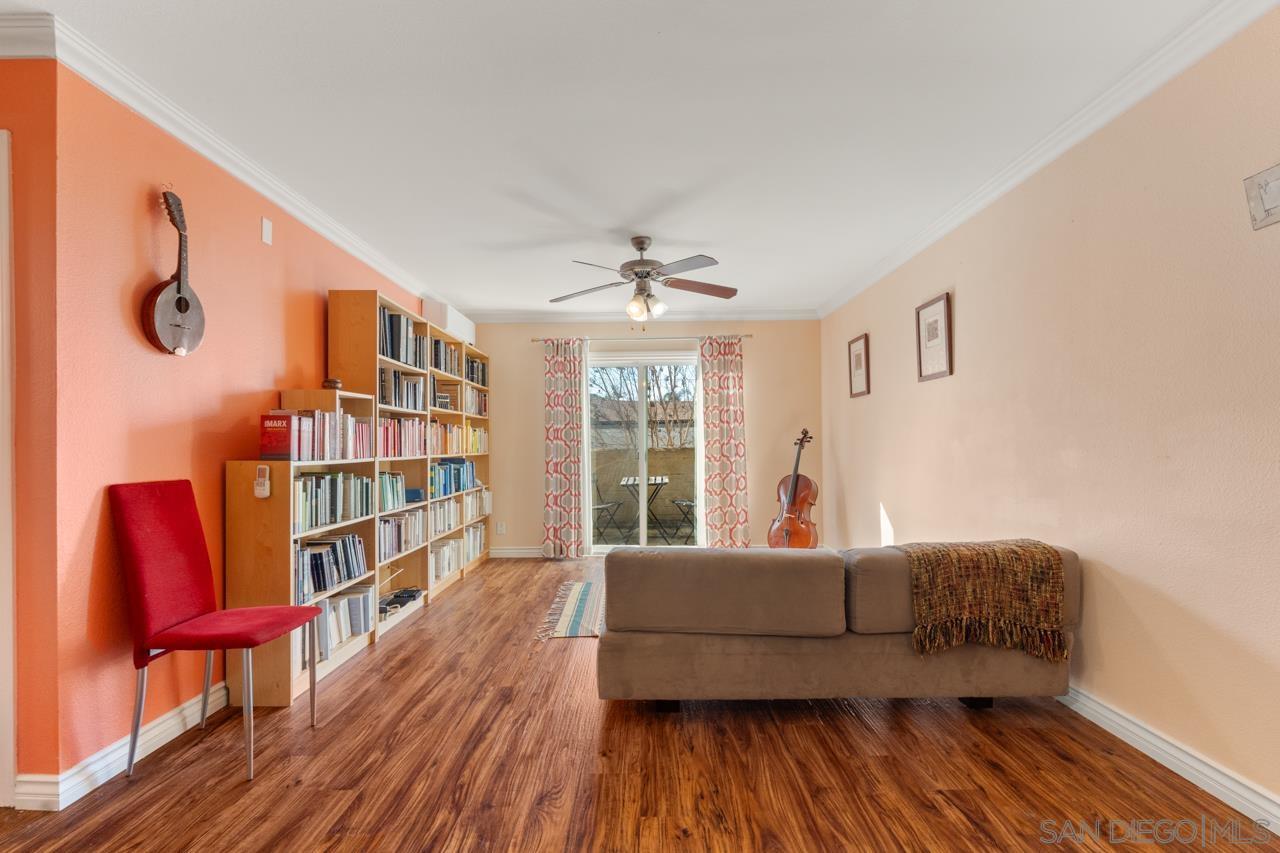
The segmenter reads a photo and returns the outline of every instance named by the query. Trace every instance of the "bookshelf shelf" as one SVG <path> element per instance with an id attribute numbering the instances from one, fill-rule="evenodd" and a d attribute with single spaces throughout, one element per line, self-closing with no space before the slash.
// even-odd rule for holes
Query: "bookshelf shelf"
<path id="1" fill-rule="evenodd" d="M 390 507 L 380 510 L 378 516 L 389 515 L 407 512 L 417 509 L 423 508 L 429 505 L 430 501 L 424 500 L 405 504 L 405 505 L 397 507 Z"/>
<path id="2" fill-rule="evenodd" d="M 459 525 L 431 536 L 428 541 L 433 542 L 455 537 L 463 531 L 465 524 L 459 524 Z"/>
<path id="3" fill-rule="evenodd" d="M 372 571 L 335 586 L 317 593 L 308 600 L 307 604 L 315 604 L 320 601 L 347 590 L 356 585 L 372 580 L 376 574 Z"/>
<path id="4" fill-rule="evenodd" d="M 296 469 L 305 469 L 317 467 L 359 465 L 366 465 L 371 464 L 377 460 L 371 456 L 366 458 L 348 459 L 316 460 L 294 460 L 289 463 Z"/>
<path id="5" fill-rule="evenodd" d="M 423 368 L 388 357 L 380 355 L 378 359 L 379 366 L 418 376 L 427 376 L 435 368 Z"/>
<path id="6" fill-rule="evenodd" d="M 378 520 L 395 514 L 436 511 L 440 502 L 456 500 L 459 512 L 488 502 L 463 500 L 486 489 L 490 476 L 488 453 L 429 454 L 387 457 L 376 454 L 365 458 L 300 461 L 233 461 L 226 466 L 226 596 L 228 607 L 294 604 L 299 566 L 309 552 L 300 550 L 309 539 L 359 536 L 367 573 L 313 595 L 310 600 L 331 608 L 342 607 L 371 586 L 373 600 L 404 588 L 419 588 L 423 595 L 383 617 L 374 606 L 370 630 L 333 642 L 316 672 L 322 679 L 360 651 L 410 619 L 445 590 L 487 561 L 492 522 L 488 514 L 479 515 L 387 560 L 376 560 Z M 328 375 L 341 380 L 343 388 L 281 391 L 280 410 L 348 415 L 368 423 L 375 439 L 380 418 L 412 418 L 462 429 L 462 447 L 477 446 L 470 424 L 487 430 L 490 417 L 466 413 L 468 407 L 484 408 L 489 389 L 467 377 L 490 380 L 488 355 L 374 290 L 335 290 L 328 292 Z M 329 473 L 372 478 L 373 513 L 293 534 L 293 519 L 298 510 L 292 484 L 297 476 Z M 300 640 L 296 633 L 260 647 L 254 654 L 255 702 L 286 707 L 308 687 Z M 442 459 L 466 460 L 460 481 L 482 485 L 395 507 L 381 507 L 382 474 L 401 474 L 404 488 L 429 491 Z M 441 543 L 453 566 L 470 549 L 482 552 L 436 581 L 434 543 Z M 272 489 L 269 498 L 254 498 L 253 482 L 259 465 L 268 465 Z M 227 674 L 232 704 L 239 704 L 239 656 L 228 656 Z M 416 367 L 405 358 L 433 366 Z M 385 405 L 383 399 L 411 405 Z"/>
<path id="7" fill-rule="evenodd" d="M 426 417 L 432 413 L 428 410 L 416 409 L 384 404 L 380 404 L 378 410 L 397 414 Z"/>
<path id="8" fill-rule="evenodd" d="M 429 600 L 434 600 L 447 588 L 464 577 L 463 569 L 459 569 L 434 584 L 429 593 Z"/>
<path id="9" fill-rule="evenodd" d="M 322 535 L 326 533 L 339 530 L 373 520 L 377 516 L 372 514 L 345 520 L 309 529 L 299 533 L 295 533 L 291 536 L 295 540 L 301 540 Z"/>
<path id="10" fill-rule="evenodd" d="M 423 609 L 424 600 L 429 596 L 424 593 L 424 595 L 395 611 L 381 618 L 377 625 L 377 634 L 381 636 L 397 627 L 409 617 L 419 612 Z"/>
<path id="11" fill-rule="evenodd" d="M 404 558 L 412 555 L 428 547 L 432 540 L 428 539 L 422 543 L 400 552 L 388 558 L 378 561 L 378 568 L 382 568 Z"/>
<path id="12" fill-rule="evenodd" d="M 475 493 L 483 490 L 484 486 L 479 486 L 477 487 L 430 498 L 428 502 L 433 503 L 451 498 L 455 498 L 463 495 Z"/>

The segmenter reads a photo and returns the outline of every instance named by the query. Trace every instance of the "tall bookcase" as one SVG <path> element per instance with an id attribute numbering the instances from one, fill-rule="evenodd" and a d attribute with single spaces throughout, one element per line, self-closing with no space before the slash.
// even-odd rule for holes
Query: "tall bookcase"
<path id="1" fill-rule="evenodd" d="M 488 356 L 373 290 L 330 290 L 328 316 L 328 375 L 342 380 L 342 390 L 281 391 L 280 408 L 341 413 L 369 419 L 373 429 L 373 455 L 366 459 L 315 461 L 231 461 L 226 465 L 226 587 L 228 607 L 298 603 L 297 548 L 316 538 L 354 533 L 361 538 L 368 572 L 311 596 L 312 603 L 373 584 L 379 599 L 403 588 L 418 587 L 424 595 L 377 616 L 372 629 L 338 644 L 316 670 L 320 679 L 396 627 L 488 559 L 491 535 L 488 440 Z M 339 472 L 372 478 L 374 502 L 372 513 L 295 533 L 298 505 L 292 484 L 298 476 Z M 254 651 L 255 704 L 285 706 L 308 689 L 300 637 L 278 639 Z M 389 355 L 389 326 L 396 326 L 426 352 L 425 363 L 415 364 Z M 402 481 L 406 490 L 422 490 L 421 500 L 386 500 L 381 484 L 383 475 Z M 396 525 L 411 527 L 421 520 L 423 537 L 380 543 L 380 533 Z M 227 665 L 232 704 L 240 704 L 240 658 L 228 655 Z M 420 430 L 426 434 L 427 447 L 396 447 L 384 434 L 412 435 Z M 268 498 L 255 498 L 253 485 L 259 465 L 268 466 L 272 487 Z M 426 391 L 413 400 L 394 400 L 393 383 L 403 382 Z"/>

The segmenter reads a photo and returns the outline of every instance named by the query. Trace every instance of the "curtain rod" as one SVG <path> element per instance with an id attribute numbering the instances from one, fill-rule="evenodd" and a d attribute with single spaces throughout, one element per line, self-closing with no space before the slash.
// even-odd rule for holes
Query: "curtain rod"
<path id="1" fill-rule="evenodd" d="M 672 341 L 703 340 L 709 337 L 721 337 L 719 336 L 705 336 L 634 337 L 604 338 L 581 337 L 586 341 L 613 342 L 665 341 Z M 536 343 L 559 339 L 557 338 L 535 337 L 529 340 Z M 752 334 L 742 334 L 740 335 L 726 335 L 722 337 L 736 337 L 744 339 L 754 338 Z"/>

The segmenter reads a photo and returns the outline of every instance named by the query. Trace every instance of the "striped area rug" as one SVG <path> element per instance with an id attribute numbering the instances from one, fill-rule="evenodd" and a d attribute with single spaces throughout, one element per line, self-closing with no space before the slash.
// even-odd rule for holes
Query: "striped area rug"
<path id="1" fill-rule="evenodd" d="M 550 609 L 538 633 L 538 639 L 578 637 L 598 637 L 604 613 L 604 586 L 602 582 L 587 582 L 567 581 L 560 586 Z"/>

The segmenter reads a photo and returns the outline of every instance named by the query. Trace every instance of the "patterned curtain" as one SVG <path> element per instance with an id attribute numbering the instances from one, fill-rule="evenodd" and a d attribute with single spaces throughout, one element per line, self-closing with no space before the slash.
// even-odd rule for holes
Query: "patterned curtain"
<path id="1" fill-rule="evenodd" d="M 742 339 L 737 336 L 704 337 L 700 349 L 700 355 L 704 398 L 706 495 L 705 502 L 708 547 L 744 548 L 749 546 L 747 491 Z"/>
<path id="2" fill-rule="evenodd" d="M 582 496 L 582 438 L 584 358 L 584 341 L 580 338 L 563 338 L 544 341 L 545 391 L 545 460 L 544 555 L 555 558 L 577 558 L 585 555 Z"/>

